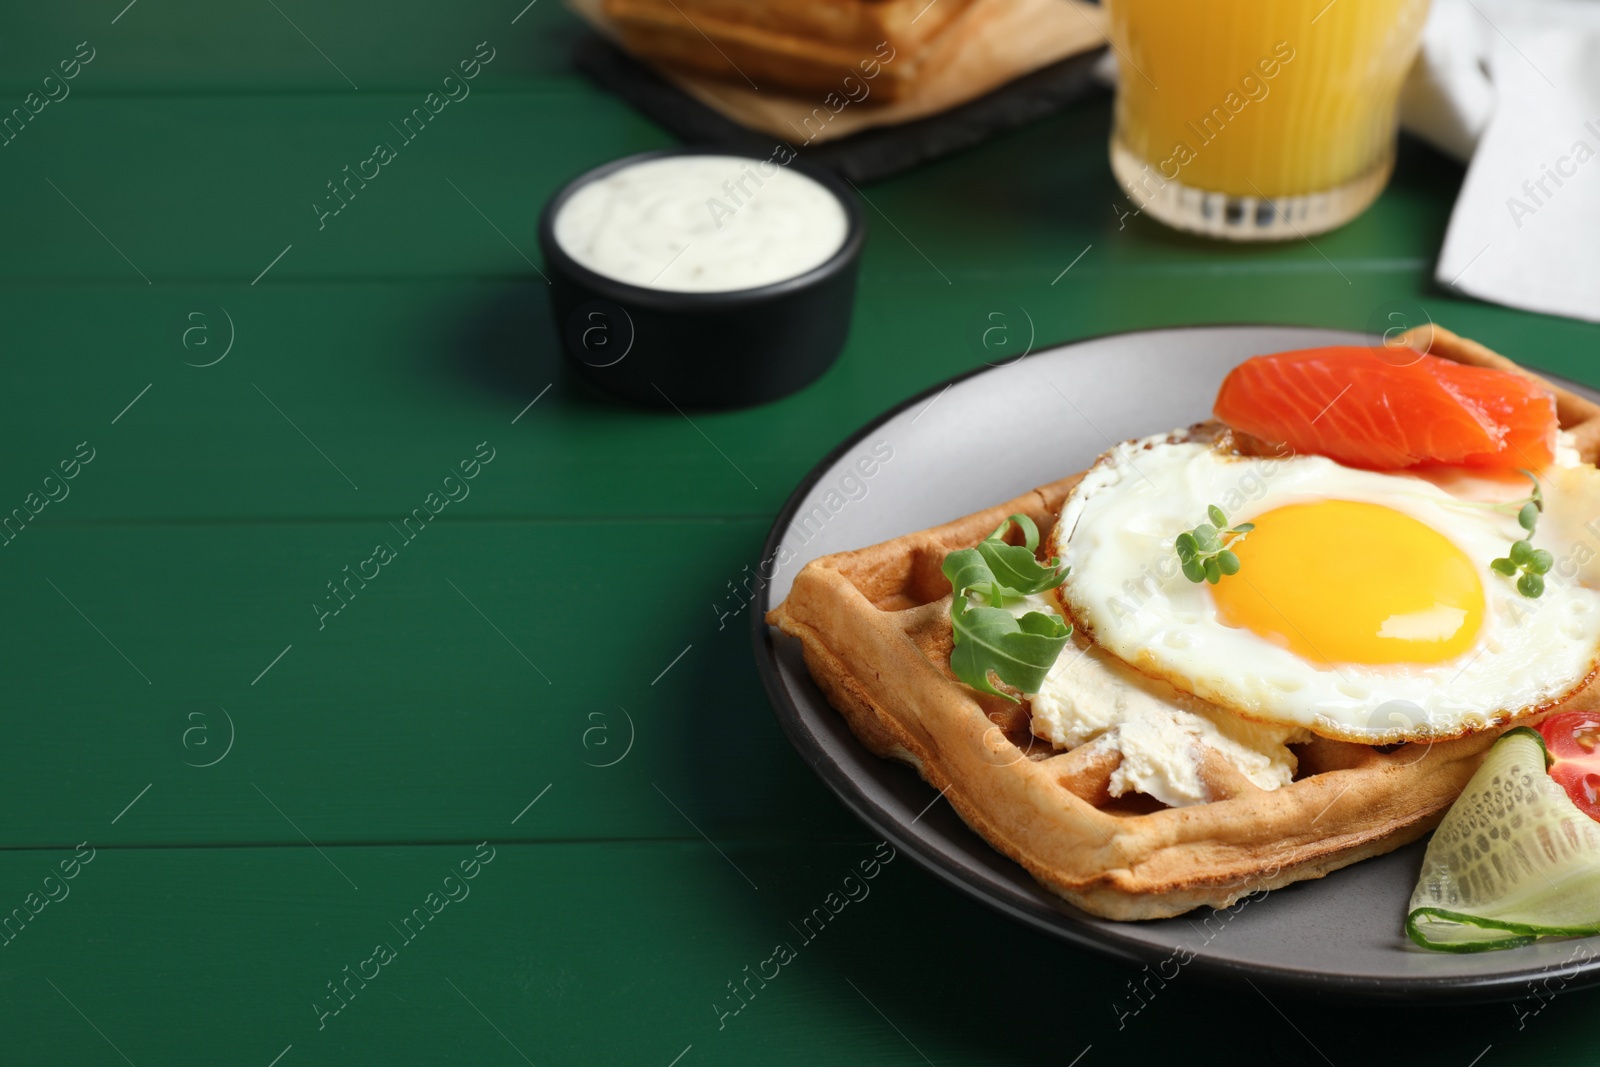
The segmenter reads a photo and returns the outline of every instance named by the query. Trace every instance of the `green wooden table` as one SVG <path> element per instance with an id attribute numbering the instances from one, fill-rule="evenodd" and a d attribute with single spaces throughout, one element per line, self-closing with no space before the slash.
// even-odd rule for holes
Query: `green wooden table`
<path id="1" fill-rule="evenodd" d="M 745 980 L 876 843 L 804 767 L 781 735 L 758 684 L 744 618 L 723 626 L 718 609 L 790 488 L 844 434 L 899 399 L 980 362 L 976 340 L 992 312 L 1025 307 L 1042 343 L 1168 323 L 1273 322 L 1360 328 L 1409 306 L 1535 365 L 1600 384 L 1595 327 L 1449 299 L 1428 280 L 1462 171 L 1414 144 L 1374 210 L 1313 246 L 1221 248 L 1127 216 L 1104 159 L 1109 107 L 1101 99 L 868 190 L 873 222 L 851 341 L 835 369 L 805 393 L 757 410 L 697 417 L 628 411 L 596 401 L 562 377 L 536 260 L 535 214 L 556 185 L 582 169 L 671 139 L 568 67 L 579 24 L 553 0 L 319 7 L 300 0 L 98 0 L 13 6 L 0 41 L 0 105 L 24 108 L 0 150 L 2 395 L 0 560 L 6 705 L 0 760 L 0 980 L 4 1064 L 805 1063 L 1233 1062 L 1268 1051 L 1275 1062 L 1589 1063 L 1593 995 L 1351 1022 L 1347 1011 L 1180 980 L 1119 1021 L 1128 970 L 1035 935 L 945 888 L 901 857 L 764 988 Z M 327 189 L 465 61 L 478 76 L 335 215 Z M 440 511 L 421 534 L 401 535 L 400 521 L 421 506 Z"/>

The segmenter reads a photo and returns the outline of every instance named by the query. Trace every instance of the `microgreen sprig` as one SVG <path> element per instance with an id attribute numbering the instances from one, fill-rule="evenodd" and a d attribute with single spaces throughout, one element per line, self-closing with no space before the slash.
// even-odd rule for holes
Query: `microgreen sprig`
<path id="1" fill-rule="evenodd" d="M 1017 698 L 994 687 L 989 675 L 1025 693 L 1037 692 L 1073 630 L 1056 615 L 1030 611 L 1018 618 L 1001 606 L 1008 601 L 1053 589 L 1064 581 L 1068 571 L 1055 557 L 1040 565 L 1035 555 L 1039 542 L 1039 529 L 1027 515 L 1013 514 L 975 547 L 948 553 L 941 570 L 951 584 L 953 596 L 950 612 L 954 645 L 950 659 L 952 670 L 961 681 L 975 689 L 1018 703 Z M 1014 522 L 1023 533 L 1024 545 L 1009 545 L 1002 539 Z M 984 605 L 973 606 L 969 598 L 975 593 L 984 596 Z"/>
<path id="2" fill-rule="evenodd" d="M 1239 573 L 1240 561 L 1230 547 L 1240 542 L 1254 528 L 1254 524 L 1247 522 L 1228 528 L 1226 514 L 1217 505 L 1209 505 L 1207 511 L 1210 522 L 1200 524 L 1192 530 L 1179 534 L 1174 544 L 1183 573 L 1192 583 L 1204 581 L 1214 585 L 1224 576 Z"/>
<path id="3" fill-rule="evenodd" d="M 1500 510 L 1507 511 L 1515 506 L 1518 523 L 1528 536 L 1513 543 L 1507 556 L 1492 560 L 1489 567 L 1507 577 L 1517 576 L 1516 586 L 1519 592 L 1527 598 L 1539 598 L 1545 589 L 1544 575 L 1549 572 L 1554 562 L 1552 554 L 1548 550 L 1532 548 L 1531 540 L 1543 509 L 1542 490 L 1535 475 L 1526 470 L 1521 470 L 1532 481 L 1532 491 L 1528 497 L 1499 506 Z"/>

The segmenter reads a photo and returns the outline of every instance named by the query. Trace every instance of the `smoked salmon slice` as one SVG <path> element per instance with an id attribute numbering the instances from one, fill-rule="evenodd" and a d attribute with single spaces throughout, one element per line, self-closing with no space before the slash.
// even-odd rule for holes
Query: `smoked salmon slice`
<path id="1" fill-rule="evenodd" d="M 1297 452 L 1323 455 L 1348 466 L 1379 470 L 1395 470 L 1431 464 L 1538 469 L 1553 462 L 1557 421 L 1554 397 L 1539 384 L 1512 372 L 1466 365 L 1409 350 L 1374 347 L 1336 346 L 1256 356 L 1239 365 L 1224 379 L 1213 409 L 1217 418 L 1232 427 L 1273 444 L 1286 444 Z"/>

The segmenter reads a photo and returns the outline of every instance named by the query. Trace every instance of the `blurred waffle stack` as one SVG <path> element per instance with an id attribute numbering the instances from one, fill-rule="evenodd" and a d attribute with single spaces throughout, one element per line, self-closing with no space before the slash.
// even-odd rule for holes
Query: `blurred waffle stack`
<path id="1" fill-rule="evenodd" d="M 904 165 L 960 147 L 1054 109 L 1089 86 L 1088 68 L 1105 43 L 1099 7 L 1076 0 L 568 0 L 574 9 L 633 61 L 648 67 L 648 91 L 617 56 L 605 61 L 580 53 L 580 63 L 590 74 L 684 136 L 694 140 L 737 140 L 708 134 L 717 127 L 660 100 L 663 89 L 682 96 L 743 130 L 778 136 L 800 149 L 860 138 L 865 132 L 917 125 L 916 131 L 895 138 Z M 836 165 L 837 153 L 813 153 L 823 165 Z M 961 113 L 955 125 L 936 121 L 954 111 Z M 875 172 L 900 169 L 879 158 Z"/>
<path id="2" fill-rule="evenodd" d="M 995 5 L 964 0 L 684 0 L 603 0 L 602 9 L 631 53 L 664 66 L 781 91 L 839 91 L 845 80 L 870 81 L 879 100 L 896 100 L 910 94 L 922 72 L 942 68 L 978 26 L 963 17 L 976 7 L 982 19 L 993 18 Z M 962 23 L 960 32 L 945 32 Z"/>

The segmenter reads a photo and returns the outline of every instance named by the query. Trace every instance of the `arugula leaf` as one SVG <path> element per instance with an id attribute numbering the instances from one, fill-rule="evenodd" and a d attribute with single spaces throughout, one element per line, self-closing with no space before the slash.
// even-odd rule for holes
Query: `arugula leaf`
<path id="1" fill-rule="evenodd" d="M 1014 523 L 1023 531 L 1026 550 L 1031 553 L 1036 552 L 1039 542 L 1040 536 L 1037 526 L 1030 517 L 1024 514 L 1017 513 L 1011 515 L 987 536 L 986 540 L 1002 540 L 1010 525 Z"/>
<path id="2" fill-rule="evenodd" d="M 954 642 L 950 666 L 959 679 L 973 688 L 1014 702 L 1020 701 L 996 688 L 989 675 L 1026 693 L 1037 692 L 1073 630 L 1056 616 L 1030 611 L 1018 618 L 1002 607 L 1005 602 L 1058 587 L 1065 579 L 1067 571 L 1054 556 L 1044 565 L 1034 557 L 1040 541 L 1037 525 L 1026 515 L 1016 514 L 1010 516 L 975 547 L 949 552 L 941 568 L 952 587 L 951 617 Z M 1024 545 L 1007 545 L 1002 539 L 1014 522 L 1023 534 Z M 968 596 L 981 593 L 987 603 L 973 607 Z"/>
<path id="3" fill-rule="evenodd" d="M 1006 600 L 1043 592 L 1058 586 L 1066 579 L 1066 569 L 1059 566 L 1059 560 L 1053 556 L 1045 566 L 1037 561 L 1034 554 L 1039 542 L 1039 531 L 1029 516 L 1019 514 L 1011 516 L 974 548 L 958 550 L 947 555 L 941 569 L 957 595 L 969 589 L 982 593 L 991 605 L 999 605 Z M 1008 545 L 1001 539 L 1014 521 L 1022 531 L 1026 544 L 1019 546 Z"/>
<path id="4" fill-rule="evenodd" d="M 956 550 L 947 555 L 941 568 L 944 575 L 950 583 L 953 591 L 958 594 L 965 590 L 975 590 L 984 594 L 988 601 L 996 601 L 994 590 L 998 583 L 983 556 L 974 548 Z"/>
<path id="5" fill-rule="evenodd" d="M 955 645 L 951 657 L 952 669 L 960 680 L 977 690 L 1002 697 L 1014 703 L 1021 702 L 996 688 L 988 678 L 991 672 L 1002 681 L 1025 693 L 1037 692 L 1072 632 L 1059 618 L 1039 612 L 1028 612 L 1019 619 L 1004 609 L 985 606 L 970 607 L 967 595 L 957 594 L 952 601 L 951 616 Z"/>
<path id="6" fill-rule="evenodd" d="M 1059 561 L 1053 557 L 1046 566 L 1037 562 L 1033 550 L 1024 546 L 1012 546 L 998 540 L 984 540 L 974 549 L 981 557 L 1000 586 L 1003 596 L 1018 596 L 1046 591 L 1061 585 L 1067 575 L 1058 568 Z"/>

